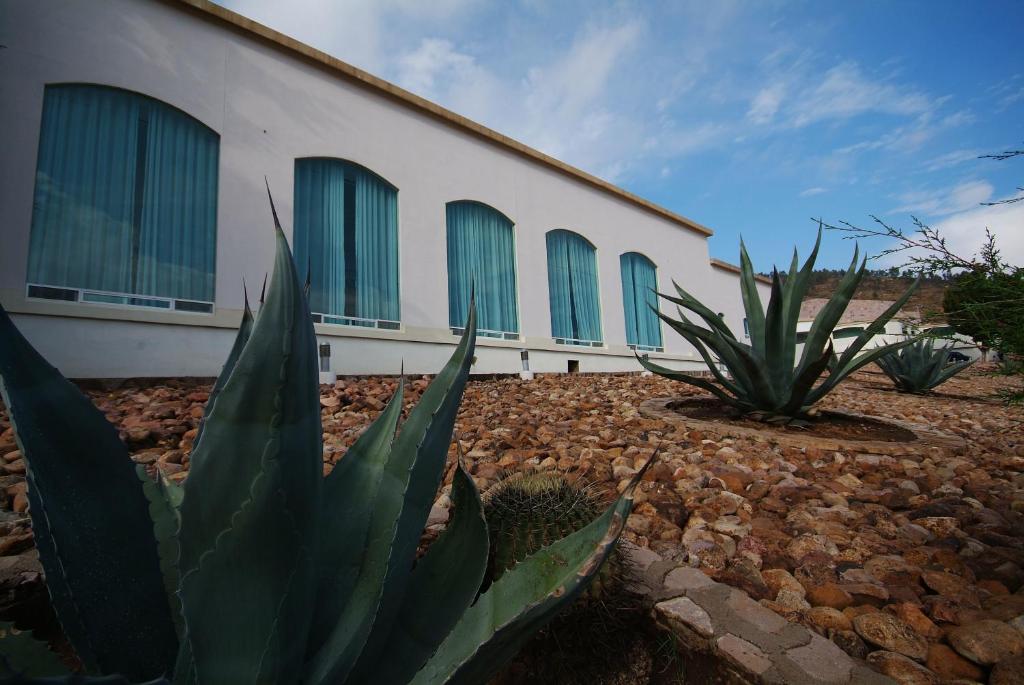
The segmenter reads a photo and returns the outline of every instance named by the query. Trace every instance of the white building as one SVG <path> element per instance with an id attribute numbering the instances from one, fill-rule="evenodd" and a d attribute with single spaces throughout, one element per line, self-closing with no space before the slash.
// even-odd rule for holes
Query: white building
<path id="1" fill-rule="evenodd" d="M 211 376 L 219 372 L 243 309 L 243 280 L 254 298 L 272 261 L 273 234 L 263 177 L 267 178 L 301 271 L 310 270 L 317 337 L 332 346 L 332 369 L 339 374 L 391 373 L 437 372 L 455 344 L 471 281 L 476 283 L 482 330 L 474 373 L 513 373 L 521 369 L 521 350 L 527 350 L 531 369 L 541 372 L 638 370 L 633 347 L 670 367 L 699 369 L 702 363 L 689 345 L 644 310 L 649 284 L 670 293 L 672 278 L 717 310 L 741 337 L 743 313 L 735 267 L 709 259 L 706 228 L 232 12 L 202 0 L 37 0 L 0 3 L 0 127 L 5 145 L 1 159 L 0 300 L 30 341 L 69 377 Z"/>

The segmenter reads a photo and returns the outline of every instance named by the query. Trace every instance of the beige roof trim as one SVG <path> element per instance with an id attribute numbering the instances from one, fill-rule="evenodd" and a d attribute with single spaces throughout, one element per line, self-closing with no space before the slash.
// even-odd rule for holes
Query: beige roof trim
<path id="1" fill-rule="evenodd" d="M 206 17 L 221 21 L 241 32 L 268 42 L 277 47 L 323 66 L 338 76 L 384 95 L 413 109 L 434 117 L 452 126 L 469 132 L 492 143 L 513 151 L 521 156 L 546 166 L 706 237 L 714 234 L 711 229 L 664 208 L 599 178 L 565 163 L 401 88 L 239 14 L 206 0 L 163 0 L 178 6 L 187 5 Z"/>
<path id="2" fill-rule="evenodd" d="M 711 258 L 710 262 L 713 267 L 738 274 L 742 273 L 740 267 L 716 258 Z M 755 280 L 759 281 L 766 284 L 771 284 L 772 280 L 766 276 L 754 274 Z"/>

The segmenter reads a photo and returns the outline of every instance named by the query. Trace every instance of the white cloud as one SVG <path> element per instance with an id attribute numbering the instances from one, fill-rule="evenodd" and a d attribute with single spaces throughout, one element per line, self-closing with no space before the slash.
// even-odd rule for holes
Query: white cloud
<path id="1" fill-rule="evenodd" d="M 859 66 L 853 62 L 844 62 L 827 70 L 817 85 L 803 93 L 792 102 L 793 124 L 799 127 L 827 119 L 844 119 L 870 112 L 911 116 L 921 114 L 930 110 L 936 105 L 933 99 L 918 91 L 868 79 L 862 74 Z"/>
<path id="2" fill-rule="evenodd" d="M 925 162 L 924 167 L 926 171 L 933 172 L 956 166 L 965 162 L 977 160 L 981 153 L 973 149 L 959 149 L 943 154 Z"/>
<path id="3" fill-rule="evenodd" d="M 826 193 L 829 189 L 822 187 L 812 187 L 806 189 L 799 193 L 799 197 L 809 197 L 824 193 Z"/>
<path id="4" fill-rule="evenodd" d="M 755 124 L 763 124 L 770 123 L 775 116 L 785 96 L 786 88 L 783 83 L 777 83 L 760 90 L 753 100 L 746 116 Z"/>
<path id="5" fill-rule="evenodd" d="M 991 199 L 995 188 L 985 180 L 963 182 L 954 187 L 940 190 L 915 191 L 903 194 L 898 198 L 903 204 L 891 210 L 890 213 L 914 213 L 932 217 L 961 213 Z"/>

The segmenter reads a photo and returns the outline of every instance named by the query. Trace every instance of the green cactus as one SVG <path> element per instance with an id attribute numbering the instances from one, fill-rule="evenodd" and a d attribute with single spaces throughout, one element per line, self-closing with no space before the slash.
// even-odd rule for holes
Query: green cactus
<path id="1" fill-rule="evenodd" d="M 884 355 L 875 362 L 893 382 L 900 392 L 913 393 L 924 393 L 943 383 L 973 364 L 973 361 L 967 361 L 950 363 L 949 359 L 952 351 L 948 345 L 935 349 L 933 339 L 919 340 L 904 348 Z"/>
<path id="2" fill-rule="evenodd" d="M 795 250 L 788 274 L 784 278 L 773 269 L 771 296 L 766 311 L 763 307 L 750 260 L 741 241 L 741 291 L 750 338 L 749 344 L 739 341 L 720 316 L 674 283 L 678 297 L 658 293 L 661 297 L 677 306 L 679 319 L 673 319 L 655 310 L 659 317 L 697 349 L 717 383 L 664 367 L 638 356 L 640 365 L 662 376 L 701 388 L 753 419 L 779 423 L 799 423 L 812 407 L 849 374 L 888 353 L 907 345 L 910 341 L 894 343 L 859 354 L 864 347 L 906 303 L 918 285 L 916 280 L 899 299 L 855 338 L 840 356 L 834 353 L 830 336 L 853 296 L 865 272 L 866 258 L 858 268 L 859 250 L 855 249 L 853 259 L 831 298 L 816 317 L 807 335 L 800 358 L 796 359 L 798 322 L 801 303 L 807 293 L 821 238 L 821 227 L 811 254 L 802 267 L 798 267 L 798 256 Z M 682 312 L 689 309 L 707 324 L 707 328 L 696 325 Z M 719 369 L 719 362 L 728 369 L 728 375 Z M 828 375 L 818 382 L 827 370 Z"/>
<path id="3" fill-rule="evenodd" d="M 516 665 L 527 672 L 506 679 L 516 681 L 527 679 L 541 683 L 588 684 L 616 682 L 620 674 L 635 665 L 624 662 L 622 645 L 632 640 L 639 627 L 634 622 L 642 616 L 641 600 L 632 590 L 632 567 L 628 555 L 618 545 L 598 570 L 589 586 L 570 607 L 558 616 L 526 645 Z M 501 480 L 484 494 L 484 512 L 491 540 L 488 581 L 497 581 L 527 557 L 590 524 L 603 510 L 600 494 L 593 488 L 572 483 L 558 472 L 518 473 Z"/>
<path id="4" fill-rule="evenodd" d="M 400 427 L 403 387 L 325 479 L 322 475 L 322 445 L 315 337 L 307 302 L 275 211 L 276 258 L 272 281 L 256 318 L 246 310 L 235 344 L 207 404 L 183 493 L 170 482 L 141 480 L 115 429 L 84 395 L 33 349 L 0 306 L 0 386 L 25 460 L 33 531 L 55 612 L 87 675 L 38 682 L 136 682 L 173 676 L 173 682 L 378 683 L 481 683 L 502 667 L 532 635 L 582 592 L 615 544 L 631 508 L 634 483 L 593 522 L 522 561 L 480 595 L 490 544 L 477 488 L 459 464 L 452 484 L 453 517 L 444 533 L 416 560 L 420 537 L 442 475 L 475 344 L 475 306 L 456 351 Z M 16 657 L 26 640 L 0 640 L 0 655 Z"/>

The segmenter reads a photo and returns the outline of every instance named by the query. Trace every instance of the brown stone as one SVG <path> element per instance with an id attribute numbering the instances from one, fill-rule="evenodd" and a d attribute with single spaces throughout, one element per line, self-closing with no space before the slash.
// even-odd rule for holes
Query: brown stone
<path id="1" fill-rule="evenodd" d="M 1024 654 L 1024 636 L 1008 624 L 994 620 L 983 620 L 972 624 L 951 629 L 948 634 L 949 642 L 958 653 L 976 663 L 982 665 L 992 665 L 1008 658 Z"/>
<path id="2" fill-rule="evenodd" d="M 926 661 L 926 666 L 943 679 L 962 679 L 978 681 L 984 681 L 984 670 L 961 656 L 949 647 L 943 644 L 931 644 L 929 649 Z"/>
<path id="3" fill-rule="evenodd" d="M 968 583 L 964 578 L 953 574 L 940 571 L 924 570 L 920 576 L 925 585 L 941 596 L 961 598 L 974 604 L 978 604 L 977 592 Z"/>
<path id="4" fill-rule="evenodd" d="M 895 616 L 886 612 L 877 612 L 859 616 L 853 619 L 854 628 L 859 635 L 868 642 L 889 651 L 896 652 L 919 661 L 924 661 L 928 651 L 928 644 L 926 640 L 914 632 L 911 627 Z"/>
<path id="5" fill-rule="evenodd" d="M 811 623 L 825 631 L 831 630 L 842 631 L 847 631 L 852 630 L 852 621 L 844 614 L 840 611 L 831 607 L 819 606 L 805 611 L 805 615 Z"/>
<path id="6" fill-rule="evenodd" d="M 828 630 L 828 638 L 847 654 L 852 657 L 859 659 L 863 659 L 867 656 L 869 649 L 864 641 L 852 630 Z"/>
<path id="7" fill-rule="evenodd" d="M 889 651 L 876 651 L 868 655 L 867 660 L 870 665 L 878 671 L 888 676 L 901 685 L 937 685 L 940 681 L 935 674 L 914 661 L 900 654 Z"/>
<path id="8" fill-rule="evenodd" d="M 996 664 L 992 670 L 988 681 L 989 685 L 1024 685 L 1024 656 L 1018 656 L 1005 659 Z"/>
<path id="9" fill-rule="evenodd" d="M 834 583 L 827 583 L 819 586 L 810 588 L 807 592 L 806 597 L 807 601 L 813 606 L 823 606 L 841 610 L 853 604 L 853 600 L 852 596 L 838 585 Z"/>
<path id="10" fill-rule="evenodd" d="M 919 607 L 911 603 L 904 602 L 897 605 L 893 608 L 895 615 L 911 627 L 914 631 L 927 639 L 935 641 L 941 640 L 945 633 L 921 611 Z"/>
<path id="11" fill-rule="evenodd" d="M 802 596 L 806 596 L 806 591 L 802 585 L 787 571 L 783 569 L 769 569 L 761 572 L 762 577 L 772 594 L 771 598 L 775 598 L 782 589 L 788 589 L 798 593 Z"/>

